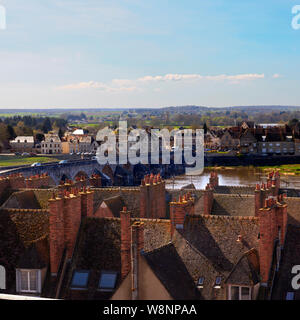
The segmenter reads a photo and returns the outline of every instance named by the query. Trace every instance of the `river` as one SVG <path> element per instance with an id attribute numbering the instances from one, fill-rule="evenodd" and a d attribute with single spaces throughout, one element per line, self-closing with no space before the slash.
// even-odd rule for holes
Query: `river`
<path id="1" fill-rule="evenodd" d="M 251 167 L 240 167 L 236 168 L 224 168 L 216 169 L 219 177 L 219 185 L 240 186 L 251 186 L 255 187 L 256 184 L 262 182 L 266 182 L 266 173 L 259 169 Z M 193 183 L 197 189 L 204 189 L 209 180 L 209 176 L 211 170 L 205 169 L 201 175 L 197 176 L 190 176 L 184 175 L 180 176 L 176 176 L 174 180 L 172 179 L 166 179 L 166 187 L 169 189 L 179 189 L 184 186 L 188 184 Z M 294 188 L 300 189 L 300 176 L 285 175 L 281 175 L 281 187 Z"/>

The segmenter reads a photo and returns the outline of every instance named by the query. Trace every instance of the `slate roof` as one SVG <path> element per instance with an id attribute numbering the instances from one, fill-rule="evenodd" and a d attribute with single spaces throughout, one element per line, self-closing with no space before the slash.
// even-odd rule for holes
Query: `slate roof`
<path id="1" fill-rule="evenodd" d="M 40 209 L 41 207 L 33 191 L 29 190 L 30 191 L 22 191 L 13 193 L 9 198 L 3 205 L 4 208 L 10 208 L 31 209 Z"/>
<path id="2" fill-rule="evenodd" d="M 104 200 L 105 203 L 108 207 L 114 216 L 115 217 L 120 217 L 120 211 L 122 211 L 123 207 L 126 206 L 124 201 L 123 200 L 121 196 L 116 196 L 114 197 L 108 198 Z"/>
<path id="3" fill-rule="evenodd" d="M 174 300 L 192 300 L 201 299 L 201 295 L 197 288 L 186 267 L 177 252 L 173 244 L 170 244 L 147 253 L 144 256 L 147 262 L 155 274 L 165 287 Z"/>
<path id="4" fill-rule="evenodd" d="M 24 266 L 32 268 L 36 266 L 44 266 L 49 262 L 48 245 L 48 232 L 49 230 L 48 217 L 46 213 L 39 212 L 39 213 L 28 211 L 30 212 L 23 212 L 0 209 L 0 264 L 5 266 L 7 277 L 7 293 L 11 293 L 14 294 L 16 290 L 15 282 L 16 268 Z"/>
<path id="5" fill-rule="evenodd" d="M 220 185 L 215 187 L 214 188 L 214 193 L 225 194 L 239 194 L 243 195 L 244 194 L 248 194 L 253 195 L 254 193 L 254 187 L 252 186 L 230 186 Z"/>
<path id="6" fill-rule="evenodd" d="M 253 249 L 245 253 L 236 264 L 231 272 L 225 281 L 225 283 L 230 284 L 239 285 L 252 286 L 256 284 L 260 281 L 259 274 L 259 256 L 257 250 Z"/>
<path id="7" fill-rule="evenodd" d="M 258 235 L 259 231 L 257 218 L 251 217 L 243 218 L 219 216 L 191 216 L 186 218 L 183 230 L 176 230 L 174 234 L 174 245 L 178 253 L 195 283 L 196 283 L 200 277 L 204 277 L 204 285 L 201 294 L 204 299 L 225 299 L 224 291 L 214 288 L 217 275 L 222 277 L 222 285 L 238 262 L 243 255 L 248 251 L 253 248 L 258 250 Z M 237 242 L 238 235 L 242 235 L 243 241 Z"/>
<path id="8" fill-rule="evenodd" d="M 51 196 L 53 192 L 49 189 L 33 189 L 31 190 L 24 190 L 16 192 L 13 193 L 3 204 L 3 208 L 9 208 L 30 209 L 47 209 L 48 207 L 48 200 Z"/>
<path id="9" fill-rule="evenodd" d="M 128 210 L 132 212 L 132 217 L 138 217 L 140 213 L 140 199 L 139 195 L 140 193 L 138 186 L 137 188 L 133 187 L 128 188 L 126 187 L 122 188 L 116 187 L 111 187 L 106 188 L 95 188 L 93 189 L 94 193 L 94 205 L 93 203 L 94 212 L 96 212 L 103 201 L 107 199 L 112 197 L 121 196 L 124 203 Z"/>
<path id="10" fill-rule="evenodd" d="M 26 248 L 24 250 L 21 255 L 19 261 L 18 259 L 17 267 L 19 268 L 30 269 L 41 269 L 46 268 L 49 262 L 49 246 L 48 239 L 47 237 L 32 243 Z"/>
<path id="11" fill-rule="evenodd" d="M 219 215 L 240 216 L 255 216 L 255 206 L 254 195 L 227 194 L 214 194 L 214 199 L 211 214 L 214 215 Z"/>
<path id="12" fill-rule="evenodd" d="M 97 288 L 101 273 L 101 271 L 113 271 L 118 273 L 116 288 L 120 285 L 121 259 L 121 226 L 119 218 L 85 218 L 82 222 L 82 226 L 79 235 L 78 242 L 78 246 L 75 252 L 74 258 L 66 276 L 65 283 L 65 287 L 63 288 L 61 298 L 72 299 L 108 299 L 112 296 L 114 292 L 100 292 Z M 170 240 L 170 222 L 146 219 L 140 219 L 144 221 L 145 234 L 145 252 L 150 251 L 167 244 Z M 72 277 L 74 270 L 90 270 L 90 278 L 87 290 L 74 290 L 70 289 Z"/>
<path id="13" fill-rule="evenodd" d="M 187 190 L 192 189 L 196 189 L 195 185 L 192 183 L 187 185 L 186 185 L 181 188 L 181 190 L 182 190 L 189 189 Z"/>

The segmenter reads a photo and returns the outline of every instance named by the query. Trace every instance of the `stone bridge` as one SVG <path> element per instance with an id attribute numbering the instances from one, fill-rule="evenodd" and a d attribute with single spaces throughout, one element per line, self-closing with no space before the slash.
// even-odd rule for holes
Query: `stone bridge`
<path id="1" fill-rule="evenodd" d="M 160 172 L 163 178 L 174 174 L 180 174 L 183 169 L 169 165 L 144 165 L 140 164 L 134 165 L 129 164 L 123 165 L 101 165 L 95 160 L 80 160 L 78 161 L 74 161 L 62 164 L 56 163 L 32 167 L 23 167 L 5 170 L 0 173 L 0 176 L 5 176 L 14 173 L 22 173 L 25 178 L 38 174 L 47 173 L 53 180 L 56 185 L 62 180 L 69 179 L 73 180 L 78 176 L 84 176 L 89 177 L 93 174 L 99 174 L 103 180 L 103 185 L 116 185 L 123 186 L 138 185 L 145 174 L 152 172 L 156 173 Z"/>

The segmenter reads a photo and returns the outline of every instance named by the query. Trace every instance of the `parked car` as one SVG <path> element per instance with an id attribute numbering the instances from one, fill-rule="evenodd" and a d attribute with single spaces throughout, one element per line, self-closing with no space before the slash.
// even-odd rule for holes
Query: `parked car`
<path id="1" fill-rule="evenodd" d="M 26 152 L 24 152 L 23 151 L 22 156 L 30 156 L 30 154 Z"/>
<path id="2" fill-rule="evenodd" d="M 36 163 L 31 164 L 31 167 L 41 166 L 41 163 L 36 162 Z"/>
<path id="3" fill-rule="evenodd" d="M 59 164 L 64 164 L 68 163 L 68 160 L 63 160 L 59 161 Z"/>

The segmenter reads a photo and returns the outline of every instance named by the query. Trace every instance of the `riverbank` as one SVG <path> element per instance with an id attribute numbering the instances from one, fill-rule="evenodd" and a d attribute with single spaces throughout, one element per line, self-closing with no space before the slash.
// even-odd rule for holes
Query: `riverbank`
<path id="1" fill-rule="evenodd" d="M 242 166 L 211 166 L 205 167 L 205 169 L 210 170 L 218 170 L 216 171 L 223 170 L 237 170 L 240 168 L 256 169 L 266 173 L 276 170 L 280 172 L 280 174 L 285 175 L 292 175 L 296 176 L 299 175 L 300 177 L 300 164 L 281 164 L 283 165 L 265 166 L 252 166 L 254 165 L 246 166 L 248 165 Z"/>

